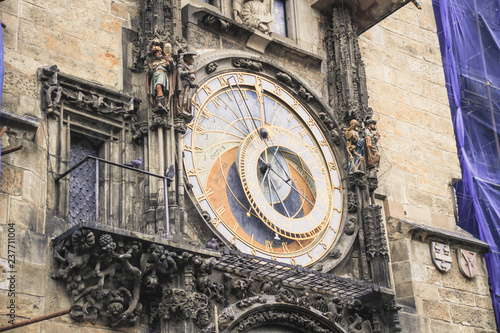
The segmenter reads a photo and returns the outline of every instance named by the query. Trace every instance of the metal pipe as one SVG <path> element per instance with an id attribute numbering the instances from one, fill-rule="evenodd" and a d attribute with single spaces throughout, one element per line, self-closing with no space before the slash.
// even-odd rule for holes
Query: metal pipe
<path id="1" fill-rule="evenodd" d="M 95 186 L 95 201 L 96 199 L 95 206 L 96 211 L 95 214 L 96 218 L 95 222 L 98 223 L 99 221 L 99 162 L 100 161 L 96 160 L 96 170 L 95 175 L 96 173 Z"/>
<path id="2" fill-rule="evenodd" d="M 6 326 L 0 327 L 0 332 L 3 332 L 11 330 L 20 327 L 25 326 L 42 321 L 43 321 L 54 318 L 64 315 L 69 314 L 72 310 L 69 309 L 61 311 L 35 318 L 12 325 L 8 325 Z"/>
<path id="3" fill-rule="evenodd" d="M 164 194 L 163 192 L 164 198 L 164 204 L 165 216 L 166 238 L 169 239 L 170 239 L 170 233 L 169 218 L 169 214 L 168 195 L 167 183 L 168 181 L 166 177 L 163 179 Z"/>

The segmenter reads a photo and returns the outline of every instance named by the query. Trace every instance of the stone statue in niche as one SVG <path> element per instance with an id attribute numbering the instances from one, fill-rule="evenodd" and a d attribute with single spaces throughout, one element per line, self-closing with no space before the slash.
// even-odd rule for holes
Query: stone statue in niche
<path id="1" fill-rule="evenodd" d="M 59 103 L 61 99 L 62 89 L 59 82 L 58 77 L 59 70 L 56 65 L 43 69 L 49 70 L 46 72 L 52 72 L 51 76 L 46 80 L 42 81 L 45 89 L 46 109 L 47 114 L 53 114 L 59 117 L 59 113 L 56 108 Z"/>
<path id="2" fill-rule="evenodd" d="M 160 42 L 156 41 L 152 44 L 151 52 L 153 59 L 148 65 L 147 83 L 148 93 L 150 100 L 154 107 L 155 112 L 159 111 L 168 112 L 169 107 L 170 87 L 172 79 L 172 74 L 175 67 L 175 63 L 171 57 L 172 51 L 172 45 L 169 43 L 165 43 L 162 48 Z"/>
<path id="3" fill-rule="evenodd" d="M 192 89 L 199 87 L 194 81 L 196 80 L 195 71 L 192 67 L 194 63 L 194 57 L 198 55 L 194 52 L 187 51 L 180 54 L 181 60 L 177 66 L 175 73 L 174 113 L 175 117 L 183 117 L 187 122 L 191 121 L 192 117 L 191 105 Z"/>
<path id="4" fill-rule="evenodd" d="M 378 146 L 378 142 L 381 136 L 378 134 L 376 126 L 377 122 L 372 119 L 370 119 L 365 122 L 366 127 L 365 130 L 365 141 L 366 161 L 366 165 L 368 177 L 375 178 L 380 164 L 380 154 Z"/>
<path id="5" fill-rule="evenodd" d="M 350 121 L 350 125 L 348 128 L 344 128 L 344 133 L 346 140 L 346 146 L 349 156 L 349 174 L 359 171 L 359 167 L 364 157 L 362 156 L 365 143 L 363 139 L 359 135 L 359 122 L 354 119 Z"/>
<path id="6" fill-rule="evenodd" d="M 235 17 L 236 21 L 240 20 L 243 24 L 248 26 L 248 27 L 256 29 L 266 34 L 270 34 L 272 31 L 273 21 L 273 17 L 271 11 L 271 5 L 269 1 L 265 0 L 252 0 L 245 2 L 241 8 L 241 13 L 239 13 L 233 3 L 233 10 Z M 237 5 L 241 5 L 241 1 L 240 3 Z"/>

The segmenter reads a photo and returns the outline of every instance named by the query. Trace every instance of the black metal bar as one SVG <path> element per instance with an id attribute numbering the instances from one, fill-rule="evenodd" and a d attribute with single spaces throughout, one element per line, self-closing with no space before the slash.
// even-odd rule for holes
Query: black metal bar
<path id="1" fill-rule="evenodd" d="M 55 181 L 58 182 L 58 181 L 66 176 L 81 165 L 82 164 L 89 159 L 92 159 L 111 165 L 127 169 L 147 175 L 163 179 L 167 178 L 166 177 L 131 167 L 113 162 L 97 157 L 89 155 L 83 159 L 76 164 L 72 167 L 63 173 L 55 177 Z"/>

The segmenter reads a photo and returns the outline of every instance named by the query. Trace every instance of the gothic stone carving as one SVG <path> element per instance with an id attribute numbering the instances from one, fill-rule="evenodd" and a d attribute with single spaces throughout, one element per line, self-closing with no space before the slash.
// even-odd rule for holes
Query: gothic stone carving
<path id="1" fill-rule="evenodd" d="M 231 26 L 231 23 L 227 22 L 227 21 L 213 15 L 207 14 L 202 19 L 202 21 L 205 25 L 210 26 L 214 26 L 220 30 L 224 31 L 228 31 Z"/>
<path id="2" fill-rule="evenodd" d="M 62 102 L 72 105 L 90 114 L 121 119 L 129 122 L 136 141 L 141 139 L 143 131 L 139 126 L 138 120 L 136 114 L 141 101 L 132 97 L 116 92 L 112 91 L 101 86 L 60 73 L 56 65 L 48 67 L 44 67 L 39 70 L 39 76 L 42 88 L 42 109 L 49 115 L 59 117 L 60 113 L 59 110 Z"/>
<path id="3" fill-rule="evenodd" d="M 172 0 L 140 0 L 139 7 L 139 35 L 133 44 L 132 55 L 133 56 L 131 69 L 138 71 L 144 70 L 145 66 L 145 62 L 154 40 L 162 41 L 164 42 L 172 39 L 173 31 L 173 13 L 177 8 L 177 2 Z"/>
<path id="4" fill-rule="evenodd" d="M 213 301 L 223 302 L 223 286 L 208 279 L 216 262 L 212 259 L 205 259 L 191 254 L 170 251 L 162 245 L 124 238 L 118 238 L 82 227 L 54 247 L 54 256 L 58 264 L 51 278 L 63 280 L 72 301 L 72 317 L 76 320 L 88 320 L 94 322 L 99 317 L 107 318 L 111 327 L 116 327 L 135 324 L 145 306 L 151 312 L 150 323 L 157 323 L 160 318 L 171 320 L 192 319 L 195 324 L 201 327 L 208 325 Z M 176 289 L 171 286 L 181 272 L 191 265 L 195 273 L 196 291 Z"/>
<path id="5" fill-rule="evenodd" d="M 243 59 L 239 58 L 241 59 L 234 59 L 233 62 L 233 66 L 237 68 L 242 68 L 249 69 L 255 71 L 261 71 L 263 70 L 262 63 L 248 59 Z"/>
<path id="6" fill-rule="evenodd" d="M 207 74 L 211 74 L 212 72 L 216 71 L 219 65 L 215 62 L 212 62 L 207 65 L 206 64 L 205 70 Z"/>
<path id="7" fill-rule="evenodd" d="M 280 81 L 287 85 L 291 87 L 293 87 L 293 82 L 291 76 L 283 72 L 277 72 L 276 74 L 276 78 Z"/>
<path id="8" fill-rule="evenodd" d="M 371 117 L 373 111 L 368 106 L 368 94 L 366 86 L 366 75 L 360 52 L 357 34 L 353 30 L 351 23 L 351 18 L 348 9 L 333 8 L 332 24 L 326 38 L 327 52 L 328 57 L 327 61 L 330 104 L 338 113 L 338 118 L 340 122 L 347 123 L 353 118 L 360 122 Z"/>

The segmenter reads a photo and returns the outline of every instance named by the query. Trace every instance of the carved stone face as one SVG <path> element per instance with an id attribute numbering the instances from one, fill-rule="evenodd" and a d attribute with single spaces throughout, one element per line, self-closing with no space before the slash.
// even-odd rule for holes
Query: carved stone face
<path id="1" fill-rule="evenodd" d="M 109 310 L 112 316 L 116 318 L 123 312 L 123 305 L 120 303 L 116 302 L 109 304 Z"/>

